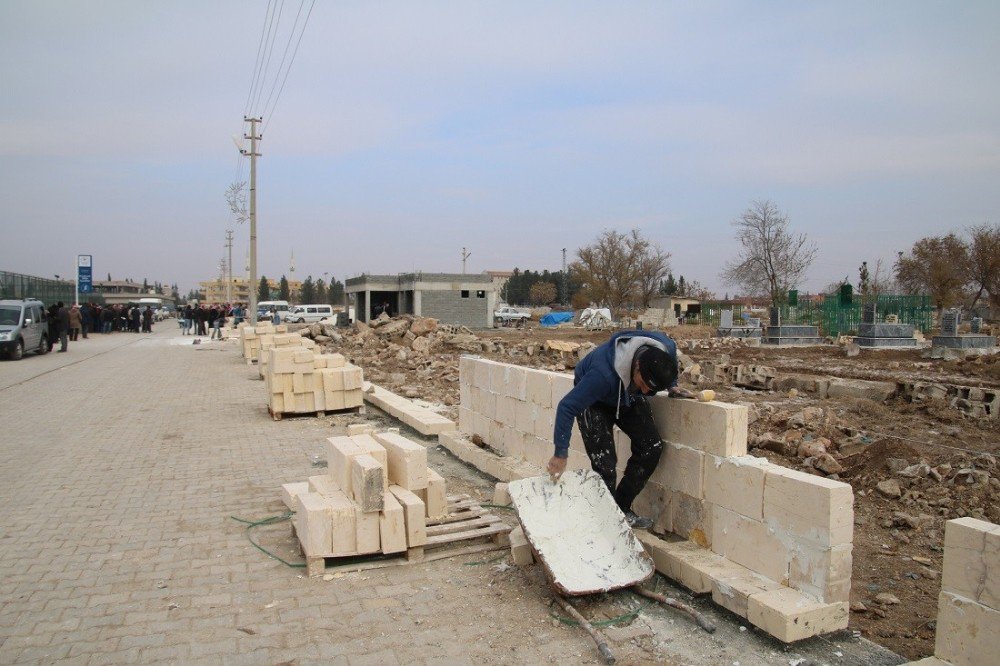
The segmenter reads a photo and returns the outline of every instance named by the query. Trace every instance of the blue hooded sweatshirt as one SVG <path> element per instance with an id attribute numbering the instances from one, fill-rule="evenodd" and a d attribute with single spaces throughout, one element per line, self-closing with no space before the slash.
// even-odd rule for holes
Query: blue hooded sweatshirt
<path id="1" fill-rule="evenodd" d="M 555 457 L 567 457 L 574 419 L 593 404 L 600 403 L 616 409 L 630 406 L 634 399 L 628 392 L 628 383 L 622 378 L 630 376 L 631 360 L 638 346 L 646 344 L 664 349 L 675 362 L 677 358 L 676 343 L 664 334 L 653 331 L 623 331 L 612 336 L 609 341 L 593 349 L 575 368 L 574 387 L 560 402 L 557 409 L 554 431 Z M 667 389 L 677 387 L 676 379 Z"/>

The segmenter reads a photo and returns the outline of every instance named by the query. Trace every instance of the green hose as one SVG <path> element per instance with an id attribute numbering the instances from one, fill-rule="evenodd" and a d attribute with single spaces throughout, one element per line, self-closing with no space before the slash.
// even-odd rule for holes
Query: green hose
<path id="1" fill-rule="evenodd" d="M 251 533 L 253 529 L 258 527 L 280 523 L 290 519 L 294 512 L 289 512 L 285 514 L 272 516 L 256 521 L 241 518 L 234 516 L 229 516 L 233 520 L 246 525 L 246 535 L 251 544 L 266 555 L 292 568 L 305 568 L 307 564 L 289 562 L 277 555 L 267 550 L 255 541 Z"/>

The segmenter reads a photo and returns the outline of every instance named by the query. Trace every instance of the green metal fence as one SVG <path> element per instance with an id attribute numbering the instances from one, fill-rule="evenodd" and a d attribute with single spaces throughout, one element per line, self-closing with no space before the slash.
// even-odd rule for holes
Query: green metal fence
<path id="1" fill-rule="evenodd" d="M 0 299 L 14 299 L 35 298 L 42 301 L 46 306 L 61 301 L 68 304 L 74 303 L 75 297 L 75 283 L 71 281 L 57 280 L 4 271 L 0 271 Z M 102 296 L 95 294 L 81 295 L 80 302 L 94 302 L 103 304 L 104 300 Z"/>
<path id="2" fill-rule="evenodd" d="M 838 293 L 825 295 L 823 301 L 816 301 L 800 296 L 798 306 L 781 306 L 781 320 L 783 324 L 809 325 L 818 326 L 822 335 L 833 336 L 856 333 L 860 323 L 863 304 L 867 299 L 855 295 L 850 304 L 842 304 Z M 909 323 L 925 333 L 930 331 L 933 324 L 934 308 L 928 295 L 880 295 L 877 299 L 877 316 L 879 322 L 884 322 L 887 315 L 896 315 L 900 323 Z M 745 307 L 738 305 L 733 305 L 720 302 L 702 302 L 700 315 L 695 322 L 719 327 L 722 310 L 732 309 L 734 325 L 740 325 Z M 747 313 L 752 317 L 759 317 L 765 325 L 769 316 L 767 310 L 758 308 Z"/>

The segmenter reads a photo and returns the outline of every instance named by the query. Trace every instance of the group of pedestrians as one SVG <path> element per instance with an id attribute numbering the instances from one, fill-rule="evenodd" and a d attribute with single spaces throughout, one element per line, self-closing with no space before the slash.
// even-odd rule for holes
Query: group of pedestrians
<path id="1" fill-rule="evenodd" d="M 208 328 L 212 329 L 210 339 L 222 339 L 221 329 L 225 324 L 228 317 L 232 317 L 234 327 L 243 320 L 244 309 L 239 302 L 232 305 L 226 303 L 217 305 L 186 305 L 179 311 L 179 325 L 183 335 L 209 335 Z"/>
<path id="2" fill-rule="evenodd" d="M 128 305 L 119 304 L 111 305 L 102 305 L 91 303 L 67 306 L 61 301 L 47 307 L 48 343 L 48 351 L 52 350 L 58 338 L 61 352 L 67 351 L 68 342 L 88 338 L 88 333 L 96 333 L 109 334 L 115 332 L 151 333 L 155 314 L 150 306 Z"/>

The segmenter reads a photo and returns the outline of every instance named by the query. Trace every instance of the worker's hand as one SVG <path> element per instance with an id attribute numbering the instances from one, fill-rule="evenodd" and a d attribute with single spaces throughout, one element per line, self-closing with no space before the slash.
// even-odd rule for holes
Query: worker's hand
<path id="1" fill-rule="evenodd" d="M 697 395 L 685 389 L 679 387 L 675 387 L 669 390 L 669 397 L 674 398 L 695 399 Z"/>
<path id="2" fill-rule="evenodd" d="M 567 465 L 567 458 L 562 458 L 553 456 L 547 464 L 547 470 L 549 473 L 553 483 L 557 482 L 566 469 Z"/>

